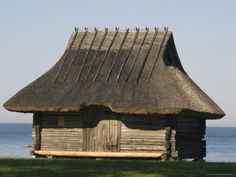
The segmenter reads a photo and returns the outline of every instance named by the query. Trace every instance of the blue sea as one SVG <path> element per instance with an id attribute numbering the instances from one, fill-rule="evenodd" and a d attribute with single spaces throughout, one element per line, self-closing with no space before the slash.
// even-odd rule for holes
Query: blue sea
<path id="1" fill-rule="evenodd" d="M 0 123 L 0 157 L 31 158 L 30 153 L 32 147 L 28 147 L 31 143 L 31 132 L 32 124 L 22 124 L 4 123 Z M 236 127 L 207 127 L 206 133 L 207 151 L 207 155 L 205 159 L 206 161 L 217 162 L 236 162 Z"/>

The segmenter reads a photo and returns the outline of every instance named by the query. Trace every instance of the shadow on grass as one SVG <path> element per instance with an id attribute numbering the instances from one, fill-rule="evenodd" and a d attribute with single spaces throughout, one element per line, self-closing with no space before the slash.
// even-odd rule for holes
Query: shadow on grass
<path id="1" fill-rule="evenodd" d="M 0 177 L 47 177 L 51 176 L 60 177 L 91 177 L 96 177 L 103 176 L 101 177 L 112 176 L 116 177 L 123 176 L 121 177 L 130 176 L 144 176 L 153 177 L 151 176 L 176 177 L 182 177 L 186 176 L 191 177 L 198 177 L 209 176 L 206 174 L 236 174 L 236 163 L 217 163 L 195 162 L 186 162 L 182 161 L 172 162 L 165 162 L 149 160 L 104 160 L 82 159 L 0 159 Z"/>

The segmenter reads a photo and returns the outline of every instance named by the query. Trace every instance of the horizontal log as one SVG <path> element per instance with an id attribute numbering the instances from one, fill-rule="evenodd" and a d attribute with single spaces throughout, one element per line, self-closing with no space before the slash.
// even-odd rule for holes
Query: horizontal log
<path id="1" fill-rule="evenodd" d="M 145 145 L 147 146 L 143 145 L 122 145 L 121 143 L 120 148 L 120 149 L 125 150 L 132 150 L 137 151 L 135 150 L 139 151 L 138 150 L 148 151 L 152 150 L 153 151 L 162 150 L 166 150 L 166 147 L 164 146 L 157 146 Z"/>
<path id="2" fill-rule="evenodd" d="M 55 142 L 50 143 L 48 142 L 44 142 L 43 141 L 42 146 L 55 147 L 55 146 L 62 147 L 70 147 L 68 146 L 73 147 L 79 147 L 84 145 L 81 143 L 76 143 L 78 142 L 74 143 L 67 143 L 63 142 L 65 143 Z"/>
<path id="3" fill-rule="evenodd" d="M 121 128 L 124 129 L 134 130 L 138 130 L 153 131 L 164 131 L 164 127 L 150 126 L 141 125 L 137 125 L 133 124 L 127 125 L 122 124 Z"/>
<path id="4" fill-rule="evenodd" d="M 171 153 L 171 157 L 178 157 L 178 151 L 172 151 Z"/>
<path id="5" fill-rule="evenodd" d="M 82 147 L 54 147 L 42 146 L 41 150 L 57 150 L 62 151 L 60 150 L 67 151 L 82 151 Z"/>
<path id="6" fill-rule="evenodd" d="M 145 121 L 129 120 L 121 120 L 122 124 L 127 126 L 131 125 L 135 125 L 140 126 L 138 125 L 142 126 L 140 125 L 147 126 L 151 126 L 162 127 L 162 128 L 167 126 L 167 123 L 166 122 L 152 121 Z"/>
<path id="7" fill-rule="evenodd" d="M 121 137 L 141 138 L 145 137 L 156 138 L 165 138 L 165 134 L 161 133 L 162 134 L 157 133 L 143 132 L 123 132 L 122 130 L 121 135 Z"/>
<path id="8" fill-rule="evenodd" d="M 129 145 L 130 146 L 137 146 L 135 145 L 140 146 L 165 146 L 165 143 L 151 143 L 147 142 L 143 143 L 135 142 L 130 143 L 124 142 L 122 142 L 121 141 L 120 146 L 125 146 Z"/>
<path id="9" fill-rule="evenodd" d="M 160 139 L 154 138 L 150 138 L 146 137 L 148 138 L 135 138 L 137 139 L 131 138 L 121 138 L 120 141 L 123 142 L 144 142 L 146 141 L 142 139 L 146 139 L 147 142 L 154 142 L 159 143 L 157 142 L 162 142 L 166 141 L 165 138 L 158 138 Z"/>
<path id="10" fill-rule="evenodd" d="M 54 115 L 48 116 L 50 115 L 43 115 L 45 116 L 41 116 L 42 120 L 48 120 L 57 119 L 59 117 L 64 117 L 64 119 L 76 121 L 80 121 L 83 120 L 83 116 L 80 115 L 74 116 L 67 115 L 69 116 L 62 115 Z"/>
<path id="11" fill-rule="evenodd" d="M 48 141 L 44 141 L 43 143 L 42 141 L 42 146 L 64 146 L 62 147 L 70 146 L 74 146 L 75 147 L 84 145 L 81 143 L 83 142 L 61 142 L 57 141 L 59 142 L 56 141 L 52 142 Z"/>
<path id="12" fill-rule="evenodd" d="M 44 144 L 40 147 L 44 148 L 42 147 L 47 148 L 51 148 L 58 149 L 62 149 L 67 148 L 65 149 L 72 148 L 77 149 L 78 148 L 82 148 L 82 145 L 78 146 L 70 145 L 72 146 L 67 145 L 69 146 L 64 146 L 54 145 L 50 144 L 52 145 Z"/>
<path id="13" fill-rule="evenodd" d="M 49 116 L 54 115 L 52 116 L 59 115 L 65 116 L 69 115 L 67 116 L 71 115 L 74 116 L 79 115 L 83 115 L 83 112 L 79 111 L 80 112 L 44 112 L 40 113 L 40 115 L 44 116 L 47 115 Z"/>
<path id="14" fill-rule="evenodd" d="M 67 152 L 74 151 L 77 152 L 75 151 L 80 152 L 82 151 L 82 148 L 78 149 L 79 148 L 73 149 L 57 149 L 53 148 L 49 149 L 48 148 L 46 149 L 40 149 L 43 151 L 66 151 Z"/>
<path id="15" fill-rule="evenodd" d="M 73 146 L 71 145 L 76 146 L 81 146 L 82 145 L 82 141 L 78 142 L 80 141 L 75 142 L 77 141 L 73 141 L 67 142 L 69 141 L 65 142 L 67 141 L 42 141 L 42 143 L 40 144 L 45 145 L 52 146 L 50 145 L 55 146 L 69 146 L 69 145 Z"/>
<path id="16" fill-rule="evenodd" d="M 177 120 L 178 124 L 180 122 L 197 122 L 200 120 L 197 118 L 184 118 L 181 117 L 177 118 Z"/>
<path id="17" fill-rule="evenodd" d="M 75 144 L 79 145 L 82 144 L 83 141 L 79 140 L 75 141 L 73 140 L 65 141 L 67 140 L 62 141 L 64 140 L 42 140 L 42 142 L 40 143 L 45 144 L 63 144 L 61 145 L 66 144 Z"/>
<path id="18" fill-rule="evenodd" d="M 43 145 L 42 147 L 41 145 L 41 150 L 48 150 L 46 149 L 51 150 L 66 150 L 64 149 L 68 150 L 72 150 L 72 149 L 76 151 L 80 151 L 78 150 L 82 149 L 82 146 L 53 146 Z"/>
<path id="19" fill-rule="evenodd" d="M 124 134 L 130 134 L 134 133 L 139 134 L 145 134 L 154 135 L 158 135 L 165 136 L 166 132 L 165 131 L 155 130 L 149 130 L 135 129 L 121 128 L 121 133 Z"/>
<path id="20" fill-rule="evenodd" d="M 159 141 L 164 140 L 165 140 L 165 137 L 163 136 L 157 136 L 153 135 L 155 136 L 141 135 L 136 135 L 130 134 L 132 135 L 123 135 L 121 136 L 121 140 L 125 139 L 123 140 L 136 139 L 144 139 L 157 140 L 161 140 Z"/>
<path id="21" fill-rule="evenodd" d="M 68 140 L 70 141 L 62 140 L 48 140 L 50 139 L 46 140 L 44 138 L 41 143 L 44 144 L 82 144 L 83 141 L 79 140 Z"/>
<path id="22" fill-rule="evenodd" d="M 125 121 L 134 121 L 149 122 L 155 122 L 166 123 L 166 119 L 162 119 L 152 118 L 138 117 L 132 116 L 128 116 L 124 117 L 126 116 L 121 116 L 120 120 Z"/>
<path id="23" fill-rule="evenodd" d="M 206 155 L 204 153 L 198 152 L 200 153 L 190 152 L 186 152 L 182 153 L 183 152 L 179 153 L 179 156 L 182 158 L 192 158 L 203 157 Z"/>
<path id="24" fill-rule="evenodd" d="M 159 120 L 162 121 L 160 120 L 166 121 L 166 118 L 162 117 L 158 117 L 160 116 L 156 117 L 147 115 L 123 115 L 122 114 L 121 119 L 130 119 L 145 120 Z"/>
<path id="25" fill-rule="evenodd" d="M 121 139 L 120 142 L 123 143 L 149 143 L 158 144 L 162 144 L 166 142 L 165 139 Z"/>
<path id="26" fill-rule="evenodd" d="M 45 131 L 45 129 L 41 132 L 43 133 L 47 134 L 45 133 L 52 134 L 64 134 L 62 133 L 74 134 L 78 133 L 79 134 L 83 132 L 83 131 L 79 129 L 77 130 L 66 131 L 62 130 L 60 132 L 60 129 L 56 130 L 50 130 L 46 129 Z"/>
<path id="27" fill-rule="evenodd" d="M 60 133 L 56 132 L 42 132 L 42 135 L 47 136 L 70 136 L 71 137 L 75 136 L 79 136 L 83 134 L 83 132 L 78 132 L 80 131 L 76 132 L 58 132 Z"/>
<path id="28" fill-rule="evenodd" d="M 42 144 L 55 145 L 59 145 L 66 146 L 70 144 L 73 144 L 82 145 L 82 141 L 62 141 L 58 140 L 54 141 L 56 140 L 52 141 L 48 140 L 44 140 L 40 143 Z"/>
<path id="29" fill-rule="evenodd" d="M 42 134 L 42 138 L 49 138 L 53 139 L 58 138 L 80 138 L 84 135 L 82 134 L 77 134 L 72 136 L 59 134 L 58 135 L 56 134 L 50 134 L 52 135 L 48 134 Z"/>
<path id="30" fill-rule="evenodd" d="M 65 135 L 61 136 L 59 135 L 55 135 L 49 136 L 51 135 L 46 135 L 42 134 L 42 139 L 53 139 L 51 140 L 56 139 L 81 139 L 83 137 L 82 134 L 75 136 L 71 136 Z"/>
<path id="31" fill-rule="evenodd" d="M 43 137 L 41 138 L 43 142 L 44 141 L 47 140 L 52 141 L 56 140 L 63 141 L 82 141 L 83 137 L 81 136 L 79 137 Z"/>
<path id="32" fill-rule="evenodd" d="M 66 125 L 62 126 L 54 125 L 42 125 L 42 128 L 48 128 L 46 129 L 55 128 L 61 129 L 64 128 L 78 128 L 82 129 L 84 127 L 81 125 L 77 125 L 73 124 L 75 125 Z"/>
<path id="33" fill-rule="evenodd" d="M 197 140 L 193 139 L 189 140 L 182 139 L 178 139 L 177 142 L 177 143 L 181 145 L 182 144 L 198 144 L 202 145 L 205 144 L 203 145 L 207 144 L 205 142 L 207 141 L 198 139 Z"/>
<path id="34" fill-rule="evenodd" d="M 153 134 L 151 133 L 160 134 L 165 134 L 166 131 L 164 130 L 156 130 L 152 129 L 154 130 L 150 129 L 144 129 L 146 130 L 142 129 L 133 129 L 125 127 L 121 127 L 121 131 L 125 133 L 126 132 L 135 132 L 139 133 L 138 132 L 145 133 L 149 133 Z"/>
<path id="35" fill-rule="evenodd" d="M 97 157 L 104 158 L 160 158 L 162 154 L 163 153 L 137 153 L 119 152 L 88 152 L 66 151 L 33 151 L 34 156 L 35 155 L 50 156 L 58 156 L 75 157 L 92 157 L 99 158 Z"/>
<path id="36" fill-rule="evenodd" d="M 178 132 L 176 135 L 177 138 L 186 137 L 200 138 L 204 137 L 203 136 L 200 132 L 196 133 L 190 133 L 182 132 Z"/>
<path id="37" fill-rule="evenodd" d="M 49 134 L 65 134 L 63 133 L 72 134 L 81 134 L 83 132 L 82 129 L 67 131 L 61 130 L 61 132 L 59 128 L 59 130 L 50 130 L 46 129 L 45 131 L 45 128 L 42 132 L 42 133 Z"/>
<path id="38" fill-rule="evenodd" d="M 55 131 L 62 132 L 62 131 L 67 132 L 80 131 L 83 129 L 81 128 L 76 128 L 78 127 L 74 128 L 66 128 L 62 127 L 64 128 L 60 127 L 56 127 L 58 128 L 42 128 L 42 131 L 53 131 L 51 132 Z"/>
<path id="39" fill-rule="evenodd" d="M 72 118 L 66 117 L 64 117 L 64 121 L 68 123 L 74 123 L 81 122 L 82 124 L 83 120 L 82 118 L 76 118 L 70 117 Z M 62 116 L 58 116 L 56 117 L 44 117 L 42 118 L 42 122 L 50 122 L 48 123 L 55 121 L 57 122 L 58 118 Z"/>
<path id="40" fill-rule="evenodd" d="M 141 139 L 135 138 L 137 139 L 131 138 L 133 139 L 122 139 L 119 141 L 124 142 L 130 143 L 134 142 L 143 143 L 147 142 L 152 143 L 163 143 L 166 141 L 163 139 Z"/>
<path id="41" fill-rule="evenodd" d="M 147 153 L 166 153 L 166 150 L 161 150 L 163 149 L 157 150 L 159 149 L 151 150 L 152 149 L 147 150 L 143 149 L 145 150 L 139 149 L 141 150 L 137 150 L 126 148 L 122 149 L 120 149 L 120 152 L 125 152 L 140 153 L 144 153 L 142 152 Z"/>
<path id="42" fill-rule="evenodd" d="M 126 136 L 129 135 L 134 136 L 138 135 L 136 136 L 144 136 L 159 137 L 165 137 L 166 134 L 162 132 L 154 132 L 140 131 L 125 131 L 121 130 L 121 136 L 124 136 L 122 135 Z"/>
<path id="43" fill-rule="evenodd" d="M 74 120 L 72 119 L 64 118 L 64 123 L 70 124 L 74 123 L 77 124 L 81 124 L 84 122 L 80 119 Z M 42 121 L 43 124 L 48 124 L 57 123 L 58 121 L 58 117 L 54 118 L 47 119 L 43 118 Z"/>
<path id="44" fill-rule="evenodd" d="M 55 144 L 51 143 L 53 144 L 44 143 L 43 142 L 42 147 L 52 147 L 56 148 L 65 147 L 77 148 L 82 147 L 82 144 L 76 144 L 78 145 L 70 144 Z"/>

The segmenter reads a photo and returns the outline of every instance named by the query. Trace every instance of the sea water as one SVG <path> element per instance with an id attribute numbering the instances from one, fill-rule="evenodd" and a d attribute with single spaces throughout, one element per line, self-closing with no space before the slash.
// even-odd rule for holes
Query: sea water
<path id="1" fill-rule="evenodd" d="M 206 138 L 207 150 L 206 161 L 211 161 L 218 162 L 216 161 L 231 162 L 236 162 L 236 127 L 207 127 L 206 132 Z"/>
<path id="2" fill-rule="evenodd" d="M 31 140 L 32 124 L 24 124 L 6 123 L 0 123 L 0 157 L 4 157 L 23 158 L 28 158 L 32 157 L 30 155 L 31 148 L 26 146 L 32 145 L 31 144 Z"/>
<path id="3" fill-rule="evenodd" d="M 0 157 L 26 158 L 30 158 L 30 152 L 32 148 L 30 147 L 31 143 L 31 138 L 32 124 L 22 124 L 4 123 L 0 123 Z M 207 127 L 206 132 L 207 155 L 205 159 L 206 161 L 217 162 L 236 162 L 236 127 Z"/>

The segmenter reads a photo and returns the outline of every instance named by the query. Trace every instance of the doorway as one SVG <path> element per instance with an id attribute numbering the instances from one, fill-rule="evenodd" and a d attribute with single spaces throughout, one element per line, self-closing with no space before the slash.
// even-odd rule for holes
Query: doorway
<path id="1" fill-rule="evenodd" d="M 84 109 L 84 118 L 83 122 L 84 126 L 83 133 L 83 149 L 84 151 L 97 152 L 115 152 L 119 151 L 120 135 L 120 123 L 119 116 L 116 114 L 112 113 L 109 109 L 105 109 L 104 107 L 98 107 L 92 106 Z"/>

